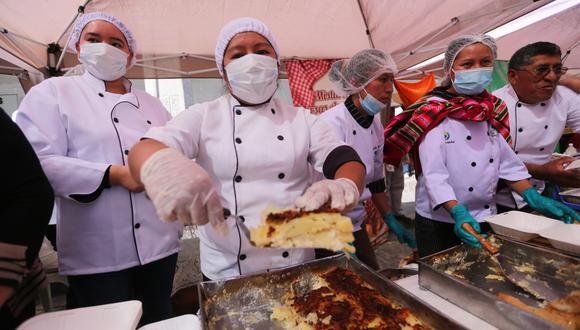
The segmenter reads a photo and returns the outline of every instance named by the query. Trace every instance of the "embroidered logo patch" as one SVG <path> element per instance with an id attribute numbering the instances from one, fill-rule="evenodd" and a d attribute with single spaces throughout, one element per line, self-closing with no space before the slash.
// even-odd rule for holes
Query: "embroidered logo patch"
<path id="1" fill-rule="evenodd" d="M 448 131 L 444 131 L 443 134 L 444 139 L 447 144 L 453 143 L 455 142 L 452 138 L 449 132 Z"/>

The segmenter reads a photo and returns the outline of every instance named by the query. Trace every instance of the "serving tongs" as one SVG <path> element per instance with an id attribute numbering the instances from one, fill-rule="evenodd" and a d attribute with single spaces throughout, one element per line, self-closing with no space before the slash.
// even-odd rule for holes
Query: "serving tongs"
<path id="1" fill-rule="evenodd" d="M 500 271 L 511 283 L 527 292 L 537 299 L 545 301 L 552 301 L 560 298 L 548 284 L 548 283 L 537 278 L 528 273 L 520 271 L 515 267 L 513 263 L 509 261 L 509 258 L 500 253 L 499 249 L 495 246 L 487 239 L 478 233 L 468 224 L 464 223 L 461 227 L 479 240 L 484 250 L 490 254 L 491 259 L 498 267 Z"/>

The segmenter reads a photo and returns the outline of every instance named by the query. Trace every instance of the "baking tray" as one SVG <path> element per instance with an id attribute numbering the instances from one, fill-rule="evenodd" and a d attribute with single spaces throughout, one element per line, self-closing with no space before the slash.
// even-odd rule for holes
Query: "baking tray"
<path id="1" fill-rule="evenodd" d="M 492 271 L 494 264 L 487 253 L 463 244 L 419 260 L 419 282 L 420 286 L 431 291 L 474 314 L 501 329 L 562 329 L 561 327 L 503 301 L 495 295 L 499 292 L 510 294 L 530 306 L 541 307 L 540 302 L 524 291 L 507 280 L 501 281 L 486 278 Z M 500 252 L 507 260 L 517 266 L 527 263 L 536 268 L 536 277 L 548 283 L 558 295 L 563 297 L 580 288 L 580 259 L 559 253 L 550 249 L 533 246 L 497 235 L 496 238 L 501 245 Z M 471 262 L 475 262 L 464 270 L 455 272 L 463 275 L 464 279 L 445 273 L 455 265 L 466 265 Z M 453 256 L 461 256 L 464 261 L 448 262 L 446 267 L 437 266 L 436 261 L 446 257 L 448 261 Z"/>
<path id="2" fill-rule="evenodd" d="M 344 268 L 355 273 L 393 302 L 409 309 L 416 317 L 427 325 L 435 329 L 466 329 L 457 323 L 421 301 L 409 292 L 371 270 L 357 260 L 341 254 L 291 267 L 281 269 L 266 273 L 233 278 L 217 281 L 202 282 L 198 286 L 201 322 L 204 329 L 283 329 L 279 323 L 269 319 L 274 307 L 281 305 L 283 295 L 287 293 L 292 282 L 299 278 L 302 283 L 308 283 L 308 278 L 317 273 L 336 267 Z"/>

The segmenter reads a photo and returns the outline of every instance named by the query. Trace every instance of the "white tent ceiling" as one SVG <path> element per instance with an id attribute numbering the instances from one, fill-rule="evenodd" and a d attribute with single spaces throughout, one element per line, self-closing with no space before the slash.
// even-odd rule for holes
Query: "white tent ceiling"
<path id="1" fill-rule="evenodd" d="M 508 61 L 515 51 L 528 44 L 540 41 L 550 41 L 560 46 L 564 55 L 569 52 L 564 62 L 565 65 L 570 69 L 568 74 L 573 75 L 580 75 L 580 1 L 576 0 L 567 0 L 574 3 L 565 10 L 498 38 L 497 40 L 498 48 L 498 59 Z M 420 76 L 424 73 L 433 72 L 437 75 L 441 75 L 442 71 L 443 61 L 439 60 L 414 71 L 401 72 L 401 77 L 416 78 Z"/>
<path id="2" fill-rule="evenodd" d="M 400 69 L 408 68 L 441 52 L 450 39 L 463 34 L 488 31 L 551 2 L 551 0 L 444 0 L 440 1 L 422 0 L 198 0 L 89 0 L 85 8 L 85 12 L 104 11 L 119 17 L 130 27 L 136 36 L 139 50 L 139 65 L 130 71 L 129 77 L 215 77 L 217 73 L 213 60 L 213 51 L 219 30 L 228 20 L 243 16 L 252 16 L 263 20 L 273 31 L 284 58 L 342 58 L 351 56 L 358 50 L 369 47 L 369 38 L 366 33 L 365 20 L 368 26 L 370 37 L 375 47 L 392 53 Z M 33 67 L 45 73 L 48 61 L 47 45 L 54 42 L 64 45 L 69 34 L 69 25 L 85 0 L 2 0 L 0 4 L 0 28 L 8 30 L 0 33 L 0 57 L 28 71 Z M 530 32 L 547 40 L 554 40 L 560 33 L 539 28 Z M 577 24 L 562 27 L 569 35 L 578 34 L 578 15 L 570 17 Z M 76 62 L 74 53 L 64 56 L 63 67 L 73 66 Z M 512 44 L 508 52 L 518 48 Z"/>

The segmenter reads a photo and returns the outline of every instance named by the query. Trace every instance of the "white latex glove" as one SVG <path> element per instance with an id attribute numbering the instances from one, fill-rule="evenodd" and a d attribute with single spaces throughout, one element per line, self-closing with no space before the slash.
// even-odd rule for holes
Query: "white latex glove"
<path id="1" fill-rule="evenodd" d="M 220 198 L 214 187 L 212 180 L 204 169 L 195 162 L 174 149 L 167 148 L 155 152 L 142 166 L 140 176 L 148 195 L 151 199 L 161 219 L 167 221 L 174 221 L 178 219 L 185 224 L 203 225 L 209 223 L 216 227 L 223 226 L 224 218 Z"/>
<path id="2" fill-rule="evenodd" d="M 303 195 L 297 198 L 295 202 L 296 207 L 309 211 L 318 209 L 326 203 L 330 201 L 330 207 L 342 211 L 349 210 L 357 204 L 360 196 L 357 186 L 353 181 L 345 178 L 341 178 L 334 180 L 322 180 L 314 183 L 305 191 Z"/>

